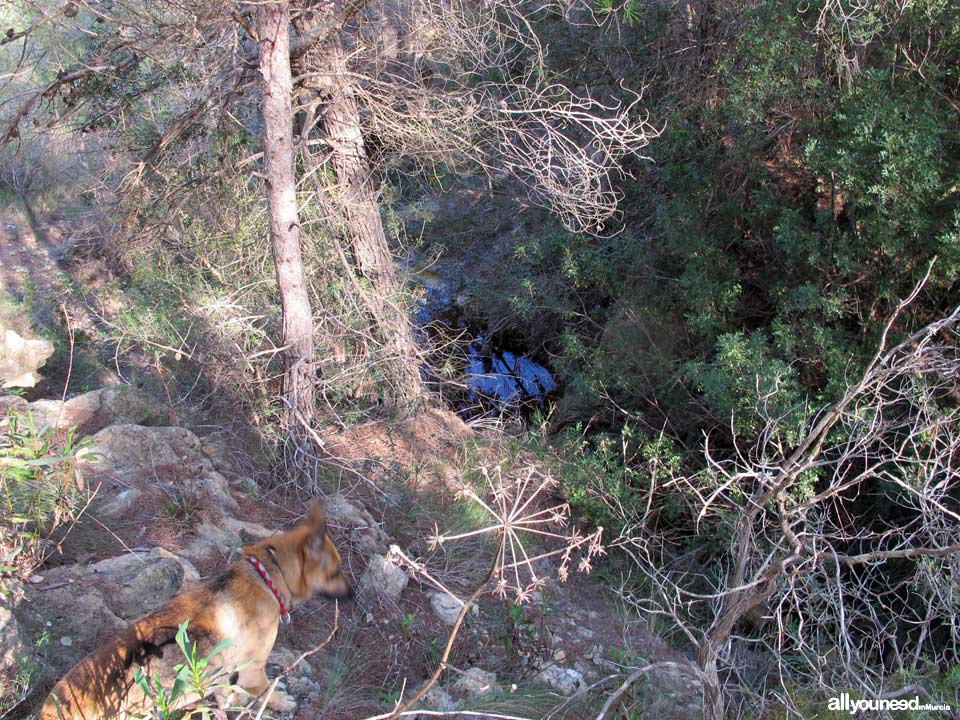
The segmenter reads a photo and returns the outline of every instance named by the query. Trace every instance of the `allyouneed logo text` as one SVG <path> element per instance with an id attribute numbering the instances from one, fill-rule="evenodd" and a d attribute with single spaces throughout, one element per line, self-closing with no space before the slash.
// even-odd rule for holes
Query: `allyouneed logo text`
<path id="1" fill-rule="evenodd" d="M 951 707 L 946 704 L 939 704 L 922 701 L 918 695 L 912 698 L 882 699 L 852 699 L 849 693 L 842 693 L 838 696 L 831 697 L 828 702 L 828 711 L 844 711 L 852 715 L 862 712 L 893 711 L 950 711 Z"/>

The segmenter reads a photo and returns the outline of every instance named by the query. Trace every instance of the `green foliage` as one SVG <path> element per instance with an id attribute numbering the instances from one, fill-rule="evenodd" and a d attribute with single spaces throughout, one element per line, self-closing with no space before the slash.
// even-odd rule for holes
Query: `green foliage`
<path id="1" fill-rule="evenodd" d="M 87 444 L 85 440 L 77 443 L 72 429 L 60 440 L 49 427 L 37 427 L 32 416 L 11 415 L 0 421 L 0 565 L 0 577 L 15 574 L 26 575 L 42 562 L 51 546 L 46 539 L 55 529 L 75 522 L 85 506 L 85 501 L 89 494 L 75 465 L 75 454 Z"/>
<path id="2" fill-rule="evenodd" d="M 680 470 L 682 457 L 676 445 L 666 436 L 648 437 L 625 425 L 618 434 L 599 434 L 585 435 L 581 427 L 570 429 L 561 436 L 556 444 L 561 451 L 558 469 L 564 493 L 576 514 L 589 520 L 592 525 L 602 526 L 615 536 L 621 528 L 625 518 L 639 517 L 648 496 L 643 493 L 651 488 L 651 479 L 659 475 L 669 475 Z M 664 521 L 673 522 L 683 515 L 682 507 L 668 499 L 664 503 L 659 501 L 654 513 Z"/>
<path id="3" fill-rule="evenodd" d="M 747 7 L 711 6 L 692 18 L 679 6 L 629 4 L 627 39 L 636 74 L 649 79 L 651 104 L 666 129 L 652 147 L 657 163 L 626 190 L 625 230 L 612 238 L 579 237 L 541 224 L 517 239 L 515 263 L 488 293 L 476 292 L 478 313 L 509 318 L 531 345 L 546 347 L 570 398 L 563 421 L 599 416 L 616 426 L 635 415 L 683 440 L 731 430 L 748 444 L 771 417 L 782 419 L 782 441 L 791 442 L 804 404 L 833 402 L 872 352 L 881 323 L 937 256 L 934 274 L 924 294 L 893 332 L 900 335 L 957 302 L 955 279 L 960 273 L 960 150 L 957 117 L 960 57 L 960 20 L 954 4 L 933 0 L 902 6 L 884 1 L 860 7 L 765 0 Z M 666 62 L 671 41 L 686 43 L 693 19 L 698 21 L 696 64 Z M 597 8 L 608 15 L 619 11 L 603 2 Z"/>
<path id="4" fill-rule="evenodd" d="M 30 654 L 26 657 L 15 657 L 16 664 L 13 672 L 0 674 L 0 718 L 6 717 L 30 696 L 44 676 L 44 665 L 34 654 Z M 39 656 L 49 639 L 49 633 L 45 631 L 35 641 L 34 648 Z M 2 572 L 2 561 L 0 561 L 0 572 Z"/>
<path id="5" fill-rule="evenodd" d="M 138 666 L 134 671 L 134 680 L 143 693 L 153 701 L 156 709 L 144 716 L 144 720 L 185 720 L 189 718 L 200 718 L 208 720 L 216 716 L 212 709 L 204 705 L 186 710 L 180 710 L 181 703 L 190 696 L 205 697 L 214 691 L 241 692 L 243 690 L 225 682 L 222 668 L 211 665 L 212 660 L 232 644 L 232 640 L 224 639 L 203 656 L 199 654 L 196 642 L 191 642 L 187 631 L 189 620 L 179 626 L 176 636 L 176 642 L 184 658 L 184 662 L 173 666 L 174 680 L 168 688 L 157 672 L 149 679 Z"/>

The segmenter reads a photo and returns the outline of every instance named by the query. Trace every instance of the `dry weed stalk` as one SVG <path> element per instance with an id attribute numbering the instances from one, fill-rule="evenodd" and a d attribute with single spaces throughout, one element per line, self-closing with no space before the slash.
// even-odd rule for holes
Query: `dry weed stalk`
<path id="1" fill-rule="evenodd" d="M 366 720 L 393 720 L 410 711 L 439 679 L 445 669 L 456 638 L 469 610 L 491 581 L 495 582 L 494 593 L 504 598 L 511 594 L 517 604 L 530 601 L 534 591 L 543 587 L 548 579 L 544 570 L 536 566 L 549 558 L 559 558 L 558 579 L 563 581 L 567 579 L 574 556 L 578 555 L 577 569 L 582 572 L 590 572 L 592 559 L 605 552 L 601 544 L 602 527 L 585 536 L 574 529 L 568 536 L 561 532 L 569 520 L 569 506 L 564 502 L 540 509 L 539 505 L 549 489 L 556 485 L 555 479 L 532 466 L 527 467 L 518 476 L 511 476 L 498 465 L 492 470 L 482 465 L 480 472 L 487 486 L 483 494 L 465 484 L 460 491 L 460 496 L 478 504 L 487 514 L 488 523 L 476 530 L 448 535 L 436 529 L 430 544 L 433 549 L 450 542 L 485 536 L 497 537 L 497 549 L 489 570 L 465 601 L 460 598 L 430 573 L 424 560 L 412 560 L 395 546 L 390 549 L 393 559 L 413 573 L 460 602 L 461 609 L 448 637 L 441 659 L 432 676 L 415 695 L 396 707 L 391 713 Z M 560 545 L 540 551 L 528 550 L 533 542 Z"/>
<path id="2" fill-rule="evenodd" d="M 494 574 L 496 585 L 495 592 L 502 598 L 512 593 L 517 604 L 529 602 L 533 592 L 545 586 L 547 579 L 537 566 L 541 561 L 558 557 L 557 578 L 562 582 L 568 578 L 572 558 L 579 551 L 577 570 L 586 573 L 591 570 L 593 558 L 605 552 L 601 543 L 603 527 L 585 536 L 575 527 L 568 536 L 559 531 L 567 526 L 570 515 L 569 505 L 563 502 L 540 509 L 536 501 L 557 485 L 556 479 L 530 465 L 519 478 L 506 477 L 499 465 L 491 472 L 486 466 L 479 469 L 489 492 L 487 501 L 469 485 L 462 485 L 458 497 L 472 500 L 486 512 L 489 524 L 476 530 L 450 535 L 441 533 L 438 527 L 430 541 L 431 548 L 442 547 L 445 543 L 489 534 L 504 539 L 504 551 Z M 531 544 L 531 540 L 549 544 L 561 543 L 560 547 L 548 548 L 530 555 L 526 546 Z"/>

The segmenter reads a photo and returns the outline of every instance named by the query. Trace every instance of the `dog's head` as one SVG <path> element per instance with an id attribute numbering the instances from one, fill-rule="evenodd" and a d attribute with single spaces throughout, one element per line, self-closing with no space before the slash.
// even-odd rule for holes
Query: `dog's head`
<path id="1" fill-rule="evenodd" d="M 279 578 L 288 589 L 291 603 L 301 602 L 318 593 L 329 598 L 345 598 L 352 594 L 351 588 L 342 571 L 340 556 L 326 533 L 326 521 L 322 502 L 316 501 L 304 522 L 294 529 L 243 549 L 245 554 L 253 555 L 279 569 Z"/>

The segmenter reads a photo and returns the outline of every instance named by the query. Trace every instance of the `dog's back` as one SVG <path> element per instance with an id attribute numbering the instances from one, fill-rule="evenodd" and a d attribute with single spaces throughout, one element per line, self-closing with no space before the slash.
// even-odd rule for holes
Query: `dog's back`
<path id="1" fill-rule="evenodd" d="M 281 616 L 286 616 L 289 608 L 318 593 L 334 598 L 347 597 L 352 591 L 342 572 L 340 557 L 327 535 L 322 505 L 316 503 L 303 525 L 244 549 L 245 558 L 223 574 L 170 600 L 163 608 L 118 633 L 108 643 L 85 658 L 55 685 L 41 710 L 40 720 L 103 720 L 134 714 L 146 714 L 155 704 L 134 681 L 134 672 L 139 666 L 151 683 L 156 673 L 163 688 L 170 689 L 176 676 L 172 668 L 185 660 L 175 638 L 180 625 L 187 621 L 191 643 L 196 643 L 198 657 L 204 657 L 224 639 L 231 644 L 210 660 L 209 672 L 219 674 L 213 685 L 237 685 L 254 697 L 268 686 L 264 668 L 275 640 Z M 279 690 L 271 695 L 270 708 L 287 712 L 295 707 L 294 701 Z M 178 698 L 178 708 L 199 698 L 195 693 Z"/>
<path id="2" fill-rule="evenodd" d="M 228 584 L 219 579 L 178 596 L 158 612 L 133 624 L 122 631 L 107 644 L 91 653 L 58 682 L 44 704 L 40 714 L 40 720 L 88 720 L 118 717 L 124 712 L 143 713 L 153 705 L 133 679 L 135 668 L 141 668 L 144 675 L 152 680 L 156 674 L 165 688 L 172 687 L 174 677 L 173 666 L 185 661 L 176 641 L 176 635 L 180 625 L 189 620 L 188 631 L 191 641 L 197 643 L 198 654 L 202 657 L 222 639 L 203 609 L 215 606 L 220 602 L 230 602 Z"/>

